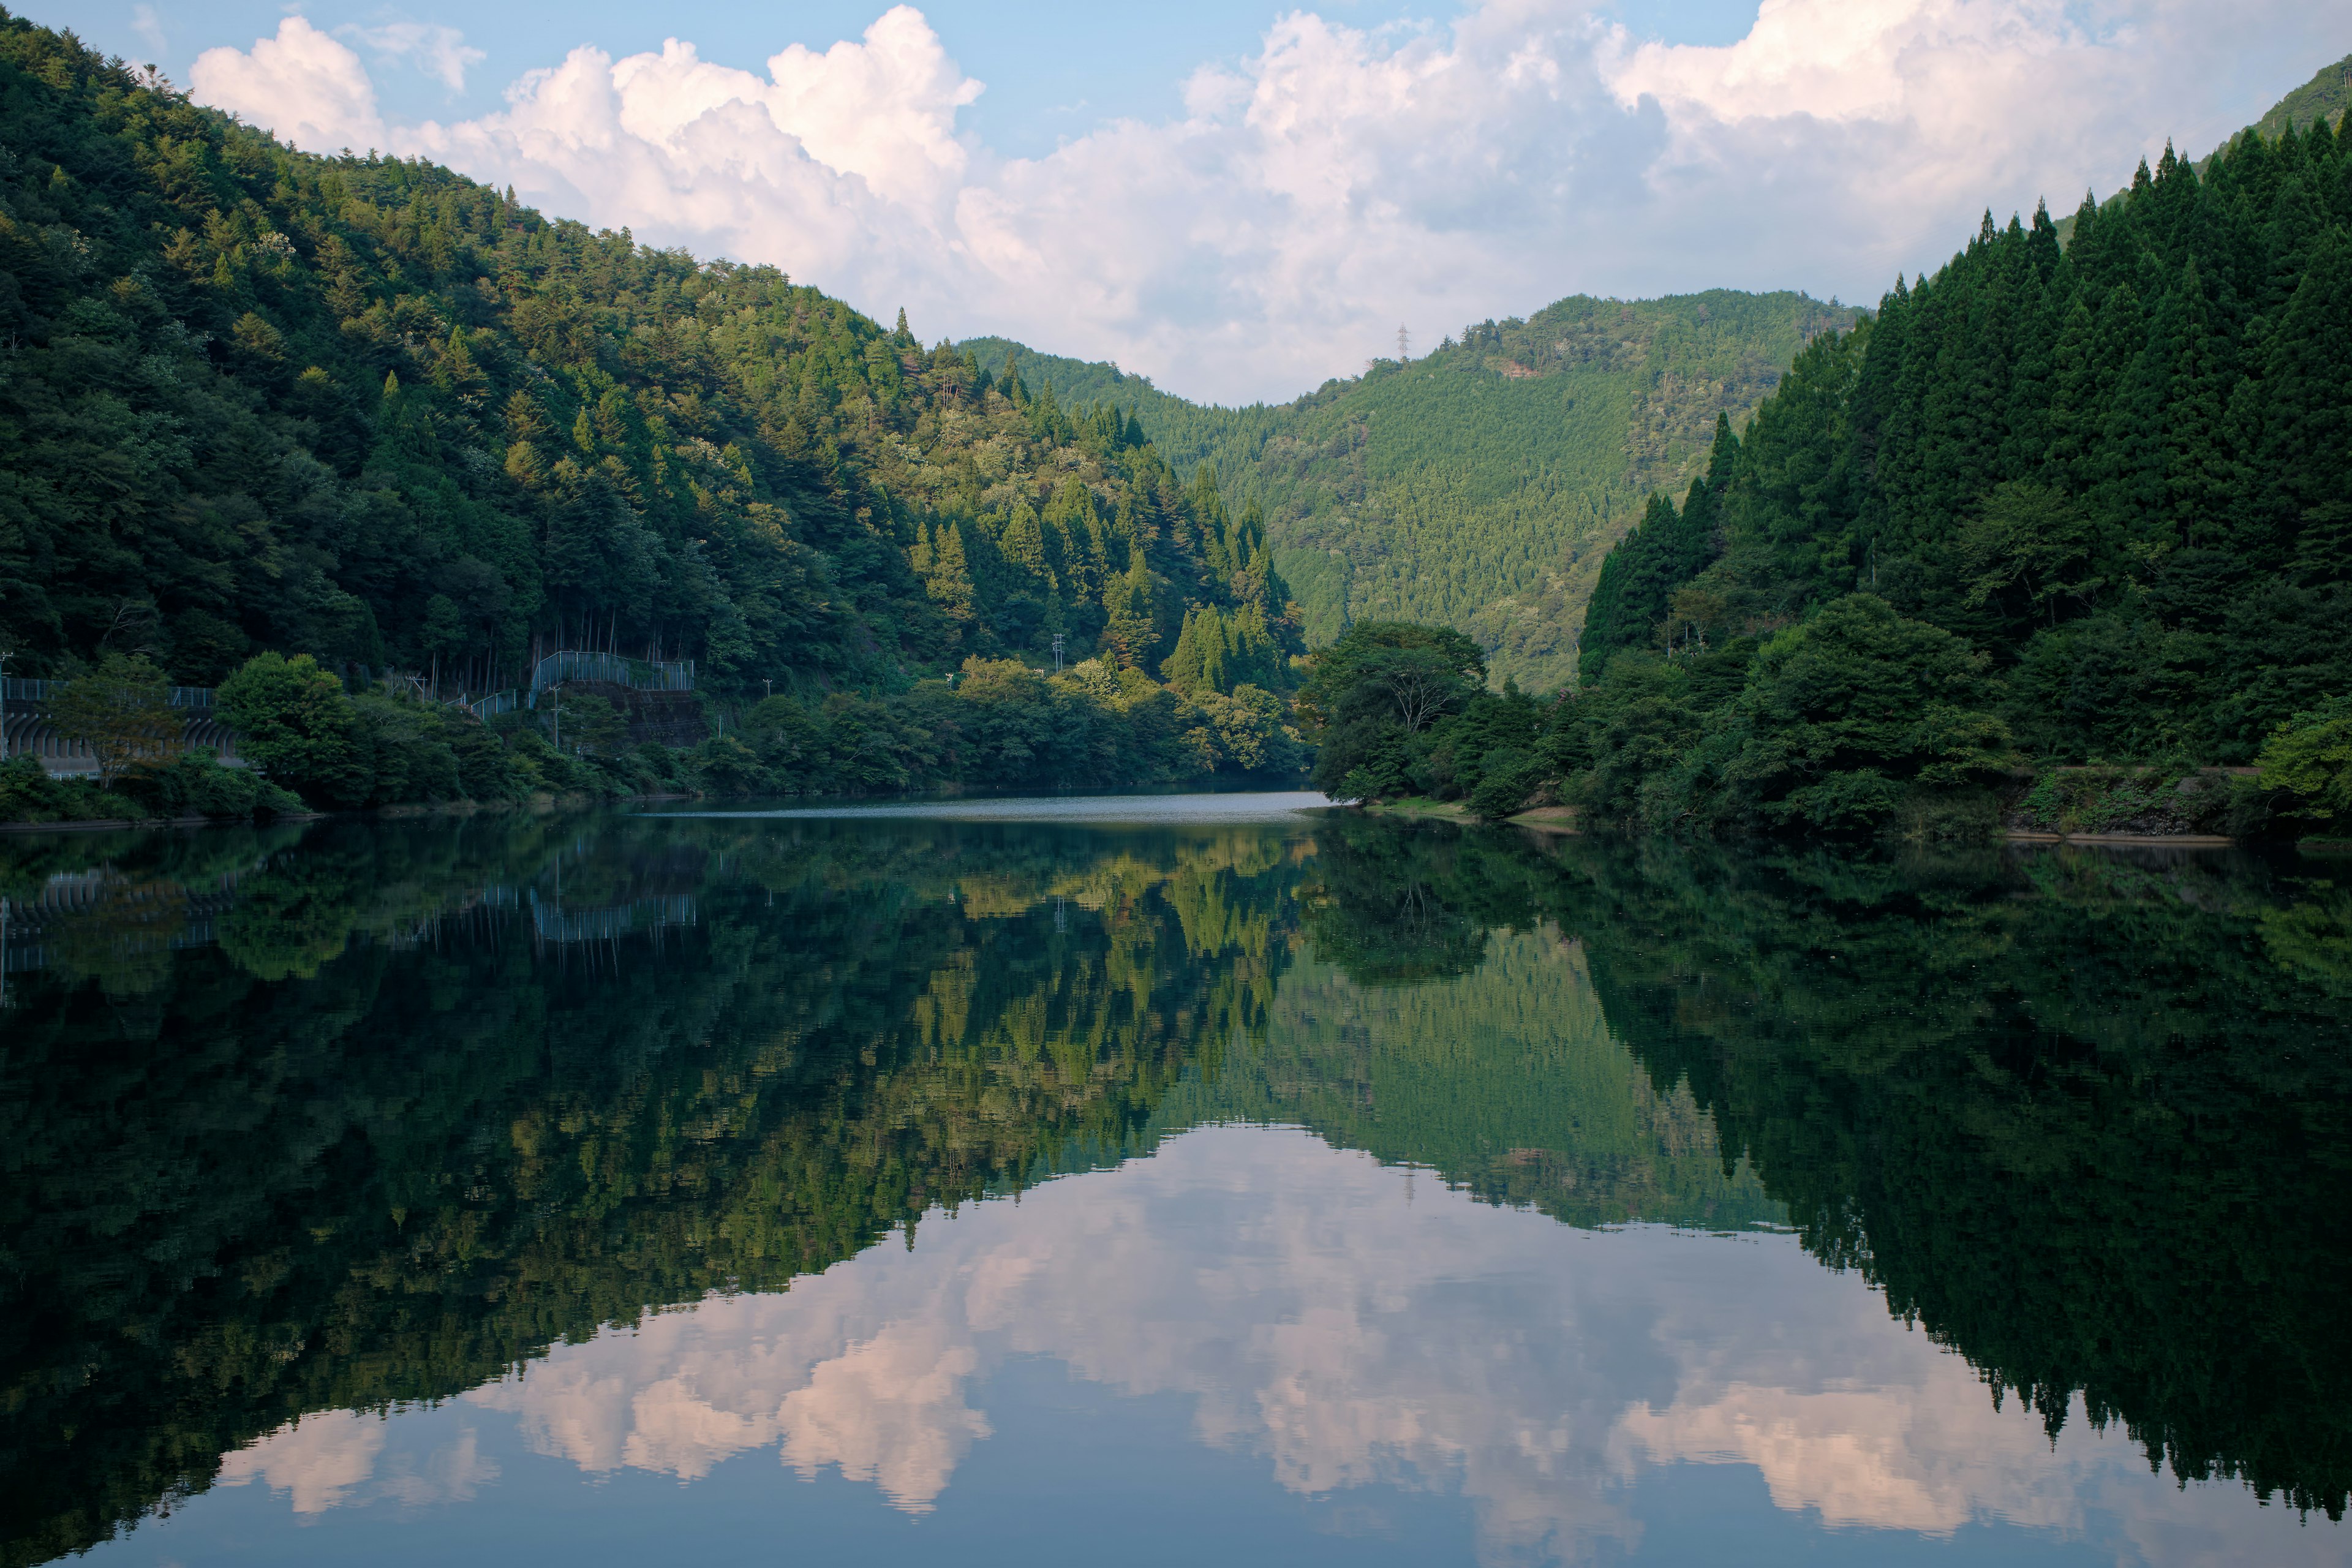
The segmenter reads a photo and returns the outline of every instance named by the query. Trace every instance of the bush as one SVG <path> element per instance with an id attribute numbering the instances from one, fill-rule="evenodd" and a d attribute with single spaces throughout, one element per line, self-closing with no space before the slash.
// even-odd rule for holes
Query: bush
<path id="1" fill-rule="evenodd" d="M 2018 764 L 2006 723 L 1992 712 L 1987 658 L 1960 637 L 1925 623 L 1903 618 L 1874 595 L 1854 594 L 1831 603 L 1806 622 L 1775 636 L 1757 655 L 1720 766 L 1723 814 L 1759 816 L 1769 826 L 1843 832 L 1874 830 L 1917 790 L 1979 788 Z"/>
<path id="2" fill-rule="evenodd" d="M 224 768 L 208 752 L 188 752 L 164 767 L 142 770 L 130 776 L 121 793 L 137 800 L 149 815 L 169 819 L 200 816 L 226 819 L 265 818 L 300 813 L 304 808 L 301 799 L 248 768 Z"/>
<path id="3" fill-rule="evenodd" d="M 290 659 L 272 651 L 251 658 L 218 689 L 218 701 L 226 721 L 237 736 L 240 754 L 277 783 L 319 805 L 351 808 L 367 803 L 373 782 L 372 772 L 353 738 L 357 712 L 340 679 L 303 654 Z"/>
<path id="4" fill-rule="evenodd" d="M 0 820 L 26 823 L 100 820 L 144 815 L 137 804 L 79 780 L 50 777 L 37 757 L 21 753 L 0 763 Z"/>
<path id="5" fill-rule="evenodd" d="M 1522 753 L 1498 760 L 1489 767 L 1467 798 L 1468 808 L 1475 816 L 1491 821 L 1507 818 L 1525 808 L 1545 782 L 1545 769 L 1540 760 Z"/>
<path id="6" fill-rule="evenodd" d="M 2333 825 L 2352 814 L 2352 699 L 2338 697 L 2326 701 L 2317 710 L 2295 713 L 2290 721 L 2281 723 L 2263 747 L 2257 761 L 2262 786 L 2285 795 L 2295 816 Z"/>
<path id="7" fill-rule="evenodd" d="M 456 800 L 464 795 L 457 754 L 446 735 L 460 721 L 448 710 L 431 706 L 414 697 L 365 691 L 352 702 L 351 742 L 365 787 L 350 804 L 374 805 Z"/>
<path id="8" fill-rule="evenodd" d="M 2239 837 L 2260 831 L 2268 820 L 2267 792 L 2254 781 L 2214 768 L 2186 770 L 2172 768 L 2078 767 L 2052 770 L 2038 779 L 2011 809 L 2011 819 L 2020 826 L 2051 832 L 2151 834 L 2213 833 Z"/>

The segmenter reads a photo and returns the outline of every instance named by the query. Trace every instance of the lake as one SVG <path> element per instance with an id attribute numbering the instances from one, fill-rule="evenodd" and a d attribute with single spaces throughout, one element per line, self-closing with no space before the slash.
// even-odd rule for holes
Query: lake
<path id="1" fill-rule="evenodd" d="M 0 1563 L 2344 1563 L 2352 1549 L 2352 859 L 2300 853 L 2020 847 L 1940 855 L 1564 837 L 1322 810 L 1316 796 L 1223 795 L 446 818 L 2 839 Z"/>

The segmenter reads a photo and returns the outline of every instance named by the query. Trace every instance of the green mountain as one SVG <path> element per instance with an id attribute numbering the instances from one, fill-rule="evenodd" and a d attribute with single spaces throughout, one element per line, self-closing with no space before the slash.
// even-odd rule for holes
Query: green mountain
<path id="1" fill-rule="evenodd" d="M 2000 776 L 2024 752 L 2047 760 L 2246 763 L 2283 726 L 2321 724 L 2352 689 L 2352 159 L 2323 120 L 2306 134 L 2242 138 L 2200 170 L 2169 152 L 2117 202 L 2083 206 L 2063 248 L 2047 215 L 1981 231 L 1947 268 L 1892 295 L 1864 330 L 1814 344 L 1741 437 L 1727 432 L 1678 510 L 1662 500 L 1603 567 L 1586 638 L 1589 721 L 1562 758 L 1587 770 L 1591 803 L 1616 816 L 1847 828 L 1885 821 L 1906 792 L 1944 792 Z"/>
<path id="2" fill-rule="evenodd" d="M 2352 55 L 2322 68 L 2307 82 L 2281 100 L 2251 130 L 2274 142 L 2291 129 L 2306 132 L 2324 120 L 2340 134 L 2348 107 L 2352 107 Z"/>
<path id="3" fill-rule="evenodd" d="M 2083 202 L 2066 239 L 2045 209 L 1997 227 L 1990 216 L 1947 266 L 1894 291 L 1853 331 L 1816 336 L 1742 430 L 1720 422 L 1706 468 L 1675 502 L 1661 492 L 1604 560 L 1583 618 L 1578 700 L 1540 711 L 1473 690 L 1476 659 L 1445 649 L 1441 687 L 1428 685 L 1436 632 L 1361 627 L 1302 691 L 1302 704 L 1346 721 L 1323 731 L 1316 778 L 1353 799 L 1433 794 L 1502 817 L 1535 800 L 1571 803 L 1593 818 L 1656 828 L 1979 837 L 2011 827 L 2222 833 L 2336 831 L 2352 798 L 2352 153 L 2323 114 L 2307 130 L 2241 136 L 2200 165 L 2168 150 L 2117 199 Z M 1412 714 L 1381 697 L 1407 674 L 1420 683 Z"/>
<path id="4" fill-rule="evenodd" d="M 1298 599 L 1309 644 L 1328 644 L 1352 619 L 1404 618 L 1452 626 L 1478 638 L 1496 674 L 1536 689 L 1559 686 L 1575 668 L 1577 628 L 1602 555 L 1635 520 L 1653 489 L 1678 489 L 1698 471 L 1720 413 L 1742 421 L 1816 334 L 1852 328 L 1860 312 L 1795 293 L 1760 295 L 1718 290 L 1650 301 L 1566 298 L 1527 318 L 1472 324 L 1422 360 L 1383 361 L 1286 405 L 1227 408 L 1192 405 L 1112 365 L 1043 355 L 1004 339 L 979 338 L 959 344 L 992 371 L 1011 361 L 1068 403 L 1110 402 L 1128 409 L 1180 472 L 1212 462 L 1232 506 L 1262 508 L 1275 563 Z"/>
<path id="5" fill-rule="evenodd" d="M 312 653 L 332 667 L 457 671 L 474 690 L 511 684 L 534 648 L 582 647 L 700 662 L 703 687 L 728 697 L 781 690 L 894 689 L 974 655 L 1044 661 L 1056 643 L 1155 675 L 1190 618 L 1215 609 L 1224 640 L 1269 668 L 1297 642 L 1283 590 L 1249 525 L 1180 477 L 1128 422 L 1068 408 L 877 322 L 772 268 L 709 263 L 538 215 L 499 192 L 424 162 L 304 155 L 49 31 L 0 13 L 0 636 L 12 676 L 71 675 L 103 652 L 147 652 L 178 681 L 212 685 L 257 648 Z"/>

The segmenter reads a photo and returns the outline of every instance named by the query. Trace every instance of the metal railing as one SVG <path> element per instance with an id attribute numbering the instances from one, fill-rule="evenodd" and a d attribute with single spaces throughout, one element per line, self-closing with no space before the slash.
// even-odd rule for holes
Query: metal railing
<path id="1" fill-rule="evenodd" d="M 96 752 L 86 739 L 59 731 L 49 713 L 49 704 L 62 697 L 70 681 L 9 678 L 0 681 L 0 756 L 35 756 L 50 773 L 81 773 L 100 771 Z M 182 713 L 181 748 L 209 752 L 224 763 L 239 767 L 235 737 L 218 713 L 215 688 L 168 687 L 168 706 Z"/>
<path id="2" fill-rule="evenodd" d="M 530 689 L 534 696 L 551 686 L 572 680 L 601 682 L 649 690 L 688 691 L 694 689 L 695 661 L 655 661 L 636 659 L 615 654 L 561 649 L 540 659 L 533 668 Z"/>
<path id="3" fill-rule="evenodd" d="M 496 716 L 515 711 L 522 705 L 520 694 L 511 689 L 485 696 L 463 706 L 478 720 L 486 721 Z"/>
<path id="4" fill-rule="evenodd" d="M 0 694 L 9 703 L 51 701 L 61 696 L 70 681 L 27 679 L 8 679 L 0 682 Z M 208 710 L 215 707 L 216 689 L 173 687 L 168 689 L 170 707 L 182 710 Z"/>

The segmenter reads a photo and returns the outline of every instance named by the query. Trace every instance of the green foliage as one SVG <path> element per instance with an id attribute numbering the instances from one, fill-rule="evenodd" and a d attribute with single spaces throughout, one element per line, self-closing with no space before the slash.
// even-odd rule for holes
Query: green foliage
<path id="1" fill-rule="evenodd" d="M 968 659 L 955 682 L 923 681 L 903 693 L 873 700 L 838 692 L 814 705 L 780 694 L 750 710 L 739 734 L 706 744 L 695 756 L 701 788 L 719 794 L 876 794 L 960 784 L 996 788 L 1111 787 L 1167 783 L 1213 773 L 1294 773 L 1305 765 L 1305 752 L 1279 697 L 1244 682 L 1225 694 L 1205 687 L 1184 695 L 1101 659 L 1087 659 L 1057 678 L 1012 660 Z"/>
<path id="2" fill-rule="evenodd" d="M 2235 142 L 2200 170 L 2170 153 L 2110 205 L 2084 204 L 2064 247 L 2047 214 L 1981 230 L 1935 278 L 1898 286 L 1862 330 L 1815 340 L 1735 443 L 1727 438 L 1679 510 L 1663 505 L 1612 555 L 1591 624 L 1591 694 L 1605 690 L 1625 648 L 1654 647 L 1688 668 L 1674 738 L 1634 757 L 1606 738 L 1626 710 L 1623 693 L 1602 700 L 1563 759 L 1591 775 L 1565 786 L 1622 818 L 1886 830 L 1934 792 L 1990 780 L 2014 742 L 2045 767 L 2138 759 L 2184 781 L 2197 767 L 2247 764 L 2267 735 L 2352 684 L 2352 163 L 2325 121 Z M 2189 806 L 2116 798 L 2092 816 L 2255 822 L 2259 804 L 2208 778 Z M 2082 819 L 2082 811 L 2044 793 L 2029 817 Z M 1830 658 L 1811 629 L 1834 622 L 1841 651 Z M 1722 654 L 1764 649 L 1737 679 Z"/>
<path id="3" fill-rule="evenodd" d="M 2021 827 L 2067 833 L 2126 833 L 2143 835 L 2214 834 L 2239 837 L 2269 826 L 2272 812 L 2268 790 L 2252 779 L 2221 769 L 2091 767 L 2052 769 L 2041 776 L 2015 805 L 2012 817 Z"/>
<path id="4" fill-rule="evenodd" d="M 71 777 L 51 778 L 37 757 L 21 753 L 0 763 L 0 821 L 29 823 L 107 820 L 144 816 L 136 802 Z"/>
<path id="5" fill-rule="evenodd" d="M 1486 665 L 1476 644 L 1459 631 L 1401 622 L 1363 622 L 1312 658 L 1298 711 L 1316 727 L 1316 785 L 1339 800 L 1377 802 L 1412 796 L 1468 801 L 1475 813 L 1491 818 L 1512 815 L 1543 792 L 1551 771 L 1544 763 L 1545 708 L 1507 679 L 1500 694 L 1485 689 Z"/>
<path id="6" fill-rule="evenodd" d="M 1274 561 L 1297 593 L 1309 641 L 1328 644 L 1354 619 L 1395 618 L 1443 624 L 1475 637 L 1496 672 L 1538 690 L 1562 685 L 1577 665 L 1577 622 L 1612 542 L 1640 516 L 1645 494 L 1679 487 L 1705 467 L 1723 415 L 1740 422 L 1779 382 L 1809 339 L 1853 326 L 1857 311 L 1796 294 L 1714 291 L 1650 301 L 1566 298 L 1527 318 L 1472 324 L 1418 361 L 1383 361 L 1286 405 L 1232 408 L 1196 405 L 1107 364 L 1056 358 L 990 337 L 961 345 L 993 365 L 1010 355 L 1067 401 L 1118 405 L 1179 466 L 1212 460 L 1236 497 L 1262 506 Z"/>
<path id="7" fill-rule="evenodd" d="M 96 670 L 70 680 L 48 704 L 49 720 L 65 737 L 87 744 L 97 764 L 100 787 L 110 790 L 128 770 L 156 767 L 180 750 L 184 729 L 181 717 L 170 705 L 169 682 L 146 657 L 107 653 Z"/>
<path id="8" fill-rule="evenodd" d="M 1483 687 L 1486 670 L 1483 653 L 1470 637 L 1449 628 L 1388 621 L 1364 621 L 1350 626 L 1335 643 L 1313 655 L 1298 706 L 1318 748 L 1315 772 L 1317 787 L 1343 799 L 1379 799 L 1408 793 L 1416 758 L 1423 753 L 1433 725 L 1466 708 Z"/>
<path id="9" fill-rule="evenodd" d="M 1758 813 L 1768 825 L 1838 831 L 1869 830 L 1884 821 L 1908 790 L 1948 791 L 1988 784 L 2021 761 L 2011 749 L 2007 726 L 1989 708 L 1988 658 L 1942 629 L 1899 616 L 1880 598 L 1859 593 L 1835 601 L 1805 623 L 1771 637 L 1759 652 L 1719 752 L 1720 786 L 1733 810 Z"/>
<path id="10" fill-rule="evenodd" d="M 1160 667 L 1167 682 L 1181 692 L 1229 694 L 1238 687 L 1277 688 L 1286 683 L 1286 661 L 1271 635 L 1258 605 L 1249 604 L 1230 616 L 1213 604 L 1186 614 L 1175 648 Z"/>
<path id="11" fill-rule="evenodd" d="M 606 697 L 586 692 L 562 702 L 558 710 L 567 743 L 597 755 L 614 755 L 625 747 L 628 720 Z"/>
<path id="12" fill-rule="evenodd" d="M 262 819 L 301 813 L 305 806 L 299 797 L 249 768 L 225 767 L 207 751 L 186 752 L 169 763 L 133 774 L 121 792 L 138 801 L 150 816 L 168 820 L 200 816 L 225 819 Z"/>
<path id="13" fill-rule="evenodd" d="M 1205 722 L 1202 744 L 1212 751 L 1219 765 L 1242 773 L 1295 774 L 1302 770 L 1307 750 L 1289 724 L 1283 702 L 1272 693 L 1249 684 L 1240 684 L 1228 694 L 1198 693 L 1193 700 Z"/>
<path id="14" fill-rule="evenodd" d="M 2340 816 L 2352 816 L 2352 700 L 2337 698 L 2313 710 L 2299 713 L 2279 725 L 2257 758 L 2262 785 L 2290 796 L 2295 815 L 2330 823 Z"/>
<path id="15" fill-rule="evenodd" d="M 699 684 L 724 701 L 767 689 L 892 690 L 971 658 L 1042 657 L 1054 644 L 1152 669 L 1191 611 L 1259 617 L 1280 658 L 1298 650 L 1296 617 L 1254 514 L 1230 515 L 1212 475 L 1178 474 L 1115 409 L 1076 405 L 877 323 L 769 268 L 709 263 L 541 215 L 425 162 L 307 156 L 104 60 L 63 34 L 0 19 L 0 331 L 13 346 L 0 401 L 0 629 L 22 653 L 11 674 L 71 673 L 121 624 L 150 623 L 174 679 L 214 683 L 258 650 L 311 655 L 327 673 L 434 668 L 478 691 L 517 686 L 535 647 L 596 646 L 698 660 Z M 336 805 L 445 788 L 447 772 L 377 786 L 370 758 L 282 755 L 305 793 Z"/>
<path id="16" fill-rule="evenodd" d="M 1738 444 L 1727 416 L 1719 417 L 1707 476 L 1694 481 L 1680 513 L 1662 493 L 1653 493 L 1643 521 L 1607 552 L 1587 606 L 1578 663 L 1580 680 L 1588 687 L 1598 682 L 1614 655 L 1622 649 L 1646 647 L 1667 620 L 1675 590 L 1693 578 L 1717 553 L 1716 486 L 1726 483 L 1737 464 Z M 1703 640 L 1705 627 L 1694 625 L 1691 630 Z"/>
<path id="17" fill-rule="evenodd" d="M 237 736 L 241 754 L 275 782 L 326 806 L 352 806 L 366 801 L 373 775 L 353 738 L 358 712 L 340 679 L 305 653 L 290 658 L 268 651 L 248 661 L 218 689 L 217 700 L 226 722 Z"/>

